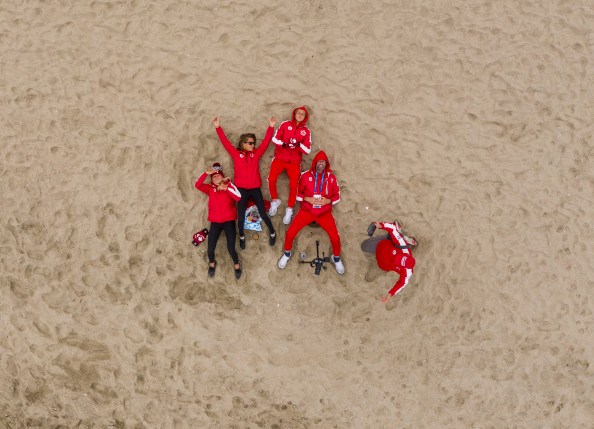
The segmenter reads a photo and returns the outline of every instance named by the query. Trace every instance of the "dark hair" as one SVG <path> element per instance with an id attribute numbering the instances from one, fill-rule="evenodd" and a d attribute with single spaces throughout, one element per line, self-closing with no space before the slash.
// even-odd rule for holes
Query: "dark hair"
<path id="1" fill-rule="evenodd" d="M 255 134 L 251 133 L 245 133 L 240 136 L 239 141 L 237 147 L 237 149 L 243 149 L 243 144 L 248 138 L 252 138 L 255 142 L 256 141 L 256 137 Z"/>

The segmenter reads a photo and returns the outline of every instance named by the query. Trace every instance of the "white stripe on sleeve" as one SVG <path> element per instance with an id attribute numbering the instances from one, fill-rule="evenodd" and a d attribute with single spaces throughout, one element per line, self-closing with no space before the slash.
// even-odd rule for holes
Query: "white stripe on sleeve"
<path id="1" fill-rule="evenodd" d="M 241 194 L 238 190 L 234 184 L 230 183 L 228 189 L 231 193 L 241 198 Z"/>

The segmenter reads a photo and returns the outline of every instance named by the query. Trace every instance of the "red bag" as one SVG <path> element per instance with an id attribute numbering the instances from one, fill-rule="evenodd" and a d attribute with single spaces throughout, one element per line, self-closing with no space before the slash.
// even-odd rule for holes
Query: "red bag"
<path id="1" fill-rule="evenodd" d="M 264 206 L 266 211 L 268 211 L 270 208 L 271 203 L 269 200 L 265 199 L 264 200 Z M 252 198 L 249 198 L 247 204 L 247 208 L 251 207 L 251 206 L 255 205 L 255 203 Z"/>
<path id="2" fill-rule="evenodd" d="M 200 231 L 195 233 L 193 236 L 192 245 L 197 246 L 206 240 L 206 236 L 208 235 L 208 229 L 205 228 Z"/>

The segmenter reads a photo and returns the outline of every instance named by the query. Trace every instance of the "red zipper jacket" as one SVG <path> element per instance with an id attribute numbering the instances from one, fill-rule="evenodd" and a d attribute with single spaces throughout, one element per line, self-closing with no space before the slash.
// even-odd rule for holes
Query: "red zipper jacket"
<path id="1" fill-rule="evenodd" d="M 236 220 L 237 218 L 237 212 L 234 204 L 241 199 L 241 195 L 235 185 L 229 181 L 228 183 L 228 189 L 219 191 L 213 183 L 207 184 L 204 183 L 208 175 L 204 171 L 195 183 L 195 187 L 209 197 L 208 206 L 208 221 L 219 223 Z"/>
<path id="2" fill-rule="evenodd" d="M 399 279 L 389 292 L 392 295 L 394 295 L 403 289 L 408 283 L 413 273 L 415 262 L 411 252 L 401 234 L 397 231 L 396 226 L 392 223 L 381 223 L 381 228 L 390 233 L 390 239 L 380 241 L 376 249 L 376 258 L 379 268 L 385 271 L 396 271 L 399 275 Z"/>
<path id="3" fill-rule="evenodd" d="M 234 174 L 233 178 L 236 186 L 247 189 L 251 189 L 260 188 L 262 184 L 259 167 L 259 162 L 270 144 L 274 131 L 274 127 L 268 127 L 265 137 L 260 145 L 250 152 L 238 149 L 231 144 L 221 127 L 217 127 L 216 131 L 219 138 L 224 147 L 231 156 L 233 160 Z"/>
<path id="4" fill-rule="evenodd" d="M 309 154 L 311 150 L 311 136 L 310 131 L 306 126 L 309 116 L 306 106 L 296 107 L 292 113 L 292 120 L 281 123 L 272 140 L 275 145 L 274 159 L 275 158 L 285 162 L 293 164 L 301 164 L 303 154 Z M 305 118 L 301 123 L 297 123 L 295 116 L 295 112 L 300 109 L 305 110 Z"/>
<path id="5" fill-rule="evenodd" d="M 333 205 L 337 204 L 340 200 L 340 189 L 336 177 L 332 172 L 330 168 L 330 163 L 327 156 L 324 151 L 319 151 L 313 159 L 311 168 L 302 174 L 299 181 L 297 200 L 300 201 L 300 208 L 307 211 L 316 216 L 332 210 Z M 320 207 L 315 207 L 310 203 L 304 200 L 304 197 L 312 197 L 315 195 L 320 195 L 331 200 L 332 204 L 327 204 Z M 327 164 L 323 173 L 317 173 L 315 168 L 316 164 L 319 160 L 325 160 Z"/>

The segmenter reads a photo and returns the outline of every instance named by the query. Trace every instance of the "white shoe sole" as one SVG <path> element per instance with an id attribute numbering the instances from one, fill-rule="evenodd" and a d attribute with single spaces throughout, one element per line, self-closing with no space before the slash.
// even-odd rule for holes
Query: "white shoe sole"
<path id="1" fill-rule="evenodd" d="M 286 268 L 287 264 L 290 259 L 290 257 L 286 257 L 284 254 L 278 261 L 277 265 L 279 269 L 283 269 Z"/>
<path id="2" fill-rule="evenodd" d="M 338 263 L 334 262 L 334 257 L 332 254 L 331 258 L 336 270 L 339 275 L 343 275 L 345 272 L 346 271 L 341 259 Z"/>
<path id="3" fill-rule="evenodd" d="M 291 213 L 285 213 L 284 217 L 283 218 L 283 224 L 288 225 L 290 224 L 292 219 L 293 211 L 289 212 Z"/>
<path id="4" fill-rule="evenodd" d="M 271 203 L 271 204 L 270 208 L 268 212 L 268 216 L 272 217 L 276 215 L 279 207 L 280 207 L 281 203 L 281 201 L 279 200 L 273 200 Z M 276 204 L 275 201 L 278 201 Z"/>

